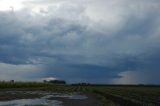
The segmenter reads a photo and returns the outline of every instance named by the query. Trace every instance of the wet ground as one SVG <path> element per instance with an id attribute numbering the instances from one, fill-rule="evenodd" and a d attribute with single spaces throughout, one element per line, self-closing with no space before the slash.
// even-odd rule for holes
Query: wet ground
<path id="1" fill-rule="evenodd" d="M 101 106 L 99 102 L 97 101 L 95 97 L 89 94 L 71 93 L 56 93 L 52 92 L 36 91 L 0 91 L 0 106 Z"/>

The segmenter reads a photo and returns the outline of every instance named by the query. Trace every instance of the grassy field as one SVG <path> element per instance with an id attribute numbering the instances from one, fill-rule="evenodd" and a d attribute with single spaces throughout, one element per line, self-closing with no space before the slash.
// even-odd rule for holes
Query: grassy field
<path id="1" fill-rule="evenodd" d="M 18 82 L 14 83 L 8 82 L 0 82 L 0 89 L 3 90 L 11 90 L 36 91 L 44 91 L 63 92 L 73 92 L 90 93 L 103 103 L 104 106 L 119 106 L 117 105 L 124 106 L 160 106 L 160 86 L 146 86 L 142 85 L 136 86 L 132 85 L 128 86 L 122 85 L 83 85 L 72 85 L 54 84 L 49 83 L 31 82 Z"/>

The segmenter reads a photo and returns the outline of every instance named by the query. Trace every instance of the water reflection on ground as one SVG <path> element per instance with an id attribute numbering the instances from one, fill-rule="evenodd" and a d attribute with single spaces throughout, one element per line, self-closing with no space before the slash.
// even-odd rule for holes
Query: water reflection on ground
<path id="1" fill-rule="evenodd" d="M 5 94 L 10 94 L 14 95 L 14 94 L 18 95 L 18 94 L 20 95 L 25 94 L 29 95 L 27 94 L 38 94 L 43 95 L 43 96 L 39 98 L 29 99 L 19 99 L 17 98 L 16 100 L 4 101 L 0 101 L 0 106 L 62 106 L 63 102 L 58 100 L 50 99 L 51 98 L 62 98 L 69 99 L 84 100 L 88 98 L 86 96 L 74 93 L 72 94 L 59 93 L 45 92 L 36 92 L 26 91 L 28 92 L 20 91 L 9 91 Z"/>
<path id="2" fill-rule="evenodd" d="M 61 101 L 53 100 L 49 100 L 41 98 L 36 98 L 38 99 L 22 99 L 16 100 L 6 101 L 0 102 L 0 106 L 36 106 L 34 105 L 38 106 L 36 105 L 47 106 L 63 106 L 61 104 L 63 103 Z"/>

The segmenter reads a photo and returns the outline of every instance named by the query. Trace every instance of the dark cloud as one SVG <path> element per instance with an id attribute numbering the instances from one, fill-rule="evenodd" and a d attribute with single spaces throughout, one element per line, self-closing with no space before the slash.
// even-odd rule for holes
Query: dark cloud
<path id="1" fill-rule="evenodd" d="M 19 68 L 26 71 L 25 68 L 33 65 L 32 69 L 28 70 L 36 70 L 35 74 L 25 76 L 24 71 L 22 73 L 25 77 L 25 79 L 30 78 L 56 77 L 57 78 L 64 79 L 70 82 L 80 82 L 78 81 L 97 83 L 133 83 L 145 83 L 149 82 L 158 83 L 159 79 L 158 77 L 153 77 L 155 73 L 159 73 L 159 54 L 160 46 L 159 48 L 160 20 L 159 8 L 160 3 L 156 0 L 152 1 L 137 1 L 115 0 L 115 2 L 111 1 L 102 1 L 102 0 L 94 2 L 89 0 L 88 1 L 80 1 L 72 2 L 72 0 L 66 1 L 56 1 L 51 5 L 49 0 L 45 4 L 41 3 L 45 1 L 38 2 L 33 0 L 28 2 L 24 7 L 19 10 L 11 11 L 0 11 L 0 57 L 1 67 L 5 66 L 4 71 L 7 70 L 13 74 L 18 72 L 16 70 L 19 66 Z M 135 75 L 137 79 L 128 79 L 131 75 Z M 85 5 L 78 5 L 83 2 L 85 2 Z M 12 71 L 12 67 L 17 68 Z M 2 74 L 4 70 L 0 70 Z M 6 72 L 3 76 L 7 76 Z M 6 69 L 7 66 L 11 68 Z M 20 67 L 24 65 L 26 67 Z"/>

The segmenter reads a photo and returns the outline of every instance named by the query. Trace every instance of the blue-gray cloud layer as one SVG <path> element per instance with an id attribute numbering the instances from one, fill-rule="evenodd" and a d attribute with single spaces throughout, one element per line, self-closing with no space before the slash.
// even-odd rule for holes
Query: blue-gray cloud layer
<path id="1" fill-rule="evenodd" d="M 0 11 L 0 63 L 11 64 L 18 68 L 22 65 L 26 65 L 26 67 L 31 67 L 30 65 L 34 66 L 34 69 L 29 68 L 30 71 L 36 70 L 35 75 L 25 74 L 28 78 L 33 77 L 37 78 L 50 77 L 55 77 L 66 80 L 70 82 L 84 82 L 82 81 L 97 83 L 160 83 L 160 78 L 154 76 L 160 74 L 160 68 L 158 63 L 160 63 L 160 54 L 159 56 L 160 48 L 160 14 L 159 10 L 160 4 L 159 0 L 146 1 L 146 0 L 135 1 L 125 0 L 106 1 L 102 0 L 98 1 L 94 0 L 82 1 L 78 0 L 73 2 L 72 0 L 64 1 L 65 0 L 55 1 L 40 1 L 33 0 L 23 2 L 23 8 L 19 10 L 5 11 Z M 6 68 L 2 68 L 0 72 L 4 76 L 10 76 L 9 72 L 4 74 Z M 9 70 L 16 73 L 18 71 L 10 69 Z M 35 68 L 40 66 L 42 68 Z"/>

